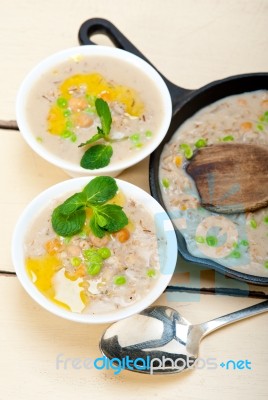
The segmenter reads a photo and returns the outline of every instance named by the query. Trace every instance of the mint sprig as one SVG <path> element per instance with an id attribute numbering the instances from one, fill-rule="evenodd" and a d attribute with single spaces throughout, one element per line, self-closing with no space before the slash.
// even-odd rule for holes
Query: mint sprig
<path id="1" fill-rule="evenodd" d="M 113 152 L 112 146 L 110 145 L 99 144 L 91 147 L 85 152 L 81 159 L 80 164 L 83 168 L 92 170 L 102 168 L 108 165 L 112 156 Z"/>
<path id="2" fill-rule="evenodd" d="M 112 156 L 113 152 L 111 145 L 98 144 L 91 147 L 85 152 L 80 162 L 81 166 L 86 169 L 97 169 L 102 168 L 108 165 Z M 107 102 L 100 98 L 95 99 L 95 107 L 101 123 L 101 127 L 97 127 L 97 133 L 85 142 L 80 144 L 78 147 L 83 147 L 91 144 L 99 140 L 103 139 L 108 142 L 109 138 L 109 134 L 111 129 L 112 119 L 111 113 Z"/>
<path id="3" fill-rule="evenodd" d="M 118 191 L 118 187 L 114 178 L 106 176 L 101 176 L 93 179 L 86 185 L 82 191 L 74 194 L 53 210 L 51 222 L 54 230 L 58 235 L 65 237 L 70 237 L 82 231 L 86 221 L 86 209 L 89 208 L 92 210 L 93 214 L 89 221 L 89 225 L 94 235 L 101 238 L 106 234 L 115 232 L 127 225 L 128 219 L 121 206 L 113 204 L 106 204 L 109 200 L 113 198 Z"/>

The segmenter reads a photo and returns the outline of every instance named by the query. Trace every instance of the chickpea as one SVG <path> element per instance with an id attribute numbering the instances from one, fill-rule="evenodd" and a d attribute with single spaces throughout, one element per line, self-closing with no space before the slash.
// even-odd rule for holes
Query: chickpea
<path id="1" fill-rule="evenodd" d="M 69 104 L 69 108 L 73 111 L 80 111 L 85 109 L 86 107 L 87 109 L 87 101 L 83 98 L 76 97 L 72 97 L 69 101 L 68 106 Z"/>
<path id="2" fill-rule="evenodd" d="M 109 241 L 109 237 L 107 235 L 102 238 L 99 238 L 93 235 L 89 235 L 89 239 L 93 246 L 98 247 L 103 247 L 107 245 Z"/>
<path id="3" fill-rule="evenodd" d="M 75 116 L 75 123 L 78 127 L 82 127 L 83 128 L 91 126 L 93 124 L 93 120 L 90 116 L 85 113 L 80 113 Z"/>

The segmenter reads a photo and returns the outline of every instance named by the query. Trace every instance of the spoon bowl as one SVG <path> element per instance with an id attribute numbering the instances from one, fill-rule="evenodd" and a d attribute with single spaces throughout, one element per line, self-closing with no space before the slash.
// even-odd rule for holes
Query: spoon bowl
<path id="1" fill-rule="evenodd" d="M 115 364 L 122 363 L 125 369 L 135 372 L 150 374 L 172 374 L 181 372 L 194 368 L 198 355 L 200 342 L 204 336 L 221 327 L 245 318 L 264 312 L 268 310 L 268 300 L 264 302 L 203 323 L 194 325 L 189 322 L 174 309 L 166 306 L 151 306 L 140 313 L 112 324 L 104 333 L 100 341 L 100 348 L 103 354 Z"/>

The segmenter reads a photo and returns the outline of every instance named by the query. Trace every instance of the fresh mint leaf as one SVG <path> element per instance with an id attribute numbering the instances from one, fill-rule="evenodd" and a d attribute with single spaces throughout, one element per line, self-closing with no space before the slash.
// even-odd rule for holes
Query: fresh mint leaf
<path id="1" fill-rule="evenodd" d="M 96 134 L 91 137 L 92 138 L 88 140 L 85 142 L 80 144 L 78 147 L 83 147 L 83 146 L 91 144 L 103 138 L 104 138 L 104 134 L 100 132 L 102 132 L 100 129 L 99 133 Z"/>
<path id="2" fill-rule="evenodd" d="M 102 130 L 105 136 L 106 136 L 110 133 L 112 121 L 112 118 L 110 110 L 108 105 L 107 102 L 100 98 L 97 98 L 95 102 L 95 105 L 97 113 L 100 118 L 102 127 Z"/>
<path id="3" fill-rule="evenodd" d="M 89 225 L 92 232 L 95 236 L 101 238 L 105 236 L 106 232 L 105 230 L 98 225 L 97 219 L 95 215 L 93 215 L 90 220 L 90 224 Z"/>
<path id="4" fill-rule="evenodd" d="M 64 215 L 69 215 L 75 212 L 80 209 L 85 207 L 87 199 L 86 196 L 86 194 L 82 192 L 78 193 L 76 193 L 70 197 L 59 206 L 60 208 L 60 213 Z"/>
<path id="5" fill-rule="evenodd" d="M 113 152 L 112 146 L 99 144 L 100 145 L 95 145 L 89 148 L 84 154 L 80 162 L 80 164 L 83 168 L 92 170 L 93 169 L 97 169 L 102 168 L 108 165 L 112 156 Z"/>
<path id="6" fill-rule="evenodd" d="M 59 235 L 65 237 L 73 236 L 81 231 L 84 225 L 86 218 L 86 213 L 84 209 L 77 210 L 68 215 L 61 213 L 61 205 L 54 209 L 52 214 L 52 218 L 51 220 L 54 231 Z"/>
<path id="7" fill-rule="evenodd" d="M 54 231 L 59 235 L 65 237 L 70 237 L 81 232 L 82 231 L 86 221 L 86 208 L 90 208 L 94 214 L 90 218 L 89 224 L 92 231 L 95 236 L 102 238 L 107 232 L 112 233 L 121 229 L 128 224 L 128 219 L 121 206 L 114 204 L 107 204 L 107 201 L 114 198 L 118 190 L 118 187 L 115 179 L 108 176 L 101 176 L 94 178 L 86 185 L 82 191 L 71 196 L 57 207 L 53 211 L 51 220 Z"/>
<path id="8" fill-rule="evenodd" d="M 96 206 L 98 207 L 93 207 L 93 211 L 96 219 L 96 223 L 98 223 L 98 219 L 100 216 L 106 220 L 106 225 L 101 227 L 102 228 L 109 232 L 115 232 L 121 229 L 128 224 L 128 219 L 121 206 L 120 206 L 113 204 L 104 204 L 106 205 Z"/>
<path id="9" fill-rule="evenodd" d="M 101 176 L 94 178 L 84 187 L 83 192 L 85 195 L 87 200 L 87 204 L 98 205 L 103 204 L 114 197 L 118 191 L 118 187 L 114 178 L 107 176 Z"/>

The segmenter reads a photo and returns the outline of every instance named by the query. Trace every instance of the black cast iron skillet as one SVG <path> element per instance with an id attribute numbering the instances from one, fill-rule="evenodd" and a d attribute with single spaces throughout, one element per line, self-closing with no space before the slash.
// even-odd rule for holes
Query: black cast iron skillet
<path id="1" fill-rule="evenodd" d="M 268 89 L 268 73 L 255 73 L 239 75 L 212 82 L 201 88 L 196 90 L 188 90 L 175 85 L 167 79 L 158 71 L 161 76 L 164 80 L 169 90 L 171 96 L 173 112 L 170 127 L 164 139 L 160 145 L 152 154 L 150 158 L 149 173 L 149 180 L 151 193 L 154 198 L 165 208 L 159 184 L 158 176 L 160 157 L 164 146 L 183 122 L 202 108 L 220 99 L 231 95 L 263 89 Z M 127 51 L 133 53 L 152 65 L 148 59 L 109 21 L 101 18 L 94 18 L 84 22 L 80 28 L 79 33 L 79 40 L 82 45 L 96 45 L 89 38 L 94 34 L 101 33 L 109 37 L 116 47 Z M 176 229 L 178 248 L 183 258 L 190 262 L 196 263 L 210 267 L 217 271 L 233 278 L 260 285 L 268 285 L 268 278 L 255 276 L 234 271 L 208 259 L 197 258 L 191 255 L 187 249 L 186 243 L 181 233 Z"/>

